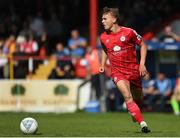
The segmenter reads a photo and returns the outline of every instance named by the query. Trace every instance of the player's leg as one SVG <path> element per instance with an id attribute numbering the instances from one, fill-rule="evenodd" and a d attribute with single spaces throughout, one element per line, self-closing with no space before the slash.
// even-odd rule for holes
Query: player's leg
<path id="1" fill-rule="evenodd" d="M 143 96 L 142 89 L 141 88 L 136 86 L 132 84 L 130 84 L 130 89 L 134 100 L 140 109 L 142 108 Z"/>
<path id="2" fill-rule="evenodd" d="M 144 121 L 144 119 L 140 112 L 140 109 L 139 108 L 133 99 L 133 97 L 130 90 L 130 86 L 127 81 L 123 80 L 121 80 L 117 82 L 117 86 L 118 88 L 122 94 L 124 98 L 127 108 L 128 109 L 130 113 L 135 119 L 139 124 L 143 121 Z"/>
<path id="3" fill-rule="evenodd" d="M 147 133 L 151 131 L 147 128 L 147 124 L 144 121 L 144 119 L 139 108 L 133 99 L 133 97 L 130 90 L 130 86 L 128 82 L 129 81 L 121 80 L 117 82 L 117 86 L 120 91 L 122 94 L 126 103 L 127 108 L 129 112 L 141 126 L 142 128 L 142 132 Z"/>
<path id="4" fill-rule="evenodd" d="M 132 84 L 130 84 L 130 88 L 132 95 L 133 99 L 140 109 L 141 111 L 142 105 L 143 96 L 141 88 L 138 88 L 138 89 Z M 133 122 L 137 122 L 136 121 L 132 115 L 132 118 Z"/>
<path id="5" fill-rule="evenodd" d="M 139 107 L 140 109 L 142 105 L 143 95 L 141 87 L 137 86 L 139 85 L 136 86 L 132 84 L 131 85 L 130 87 L 132 95 L 134 100 Z M 140 124 L 142 128 L 142 132 L 143 132 L 147 133 L 151 131 L 149 130 L 145 121 L 144 121 Z"/>
<path id="6" fill-rule="evenodd" d="M 172 95 L 171 101 L 171 105 L 175 115 L 179 115 L 180 113 L 180 111 L 178 99 L 176 95 L 174 95 L 176 94 Z"/>

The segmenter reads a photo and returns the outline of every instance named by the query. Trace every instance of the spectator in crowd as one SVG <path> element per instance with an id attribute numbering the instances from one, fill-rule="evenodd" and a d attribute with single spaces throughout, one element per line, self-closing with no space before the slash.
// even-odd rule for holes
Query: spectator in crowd
<path id="1" fill-rule="evenodd" d="M 172 31 L 172 27 L 170 26 L 166 26 L 164 29 L 164 31 L 162 35 L 160 37 L 160 41 L 168 43 L 179 42 L 180 40 L 180 36 L 179 36 Z"/>
<path id="2" fill-rule="evenodd" d="M 15 37 L 16 36 L 12 35 L 8 37 L 5 42 L 3 46 L 3 53 L 9 55 L 9 56 L 13 54 L 16 50 L 16 46 Z"/>
<path id="3" fill-rule="evenodd" d="M 37 55 L 39 47 L 37 42 L 34 38 L 33 34 L 29 34 L 27 37 L 29 38 L 25 38 L 23 35 L 19 35 L 16 41 L 17 43 L 17 48 L 14 54 L 12 55 L 17 56 L 33 56 Z M 26 77 L 27 74 L 31 75 L 32 72 L 29 72 L 28 67 L 28 62 L 27 58 L 26 60 L 22 59 L 24 60 L 15 60 L 14 63 L 14 78 L 22 78 L 22 79 Z M 39 62 L 40 61 L 34 60 L 33 65 L 33 72 L 37 66 L 37 65 Z"/>
<path id="4" fill-rule="evenodd" d="M 164 73 L 160 72 L 157 76 L 157 79 L 153 80 L 147 79 L 148 80 L 143 80 L 143 91 L 145 95 L 144 97 L 144 101 L 143 105 L 145 106 L 145 110 L 150 111 L 154 110 L 159 111 L 163 111 L 165 110 L 165 106 L 167 102 L 170 98 L 172 93 L 172 87 L 171 82 L 166 76 Z"/>
<path id="5" fill-rule="evenodd" d="M 71 51 L 71 56 L 74 57 L 83 57 L 85 53 L 85 48 L 86 50 L 87 43 L 86 39 L 80 36 L 78 30 L 72 30 L 71 33 L 71 37 L 68 41 L 68 45 Z"/>
<path id="6" fill-rule="evenodd" d="M 14 35 L 11 35 L 9 38 L 9 55 L 12 55 L 16 50 L 16 39 Z"/>
<path id="7" fill-rule="evenodd" d="M 70 56 L 69 50 L 66 48 L 65 48 L 63 44 L 59 42 L 59 43 L 56 44 L 56 52 L 55 54 L 57 62 L 56 63 L 56 67 L 52 72 L 49 78 L 51 79 L 62 78 L 73 78 L 74 76 L 74 70 L 73 65 L 71 61 L 71 59 L 69 59 L 69 54 Z"/>
<path id="8" fill-rule="evenodd" d="M 55 55 L 59 58 L 70 56 L 70 54 L 69 49 L 64 47 L 63 43 L 59 42 L 56 44 L 56 51 Z"/>
<path id="9" fill-rule="evenodd" d="M 159 96 L 160 96 L 159 99 L 160 107 L 160 111 L 162 111 L 166 108 L 164 108 L 166 104 L 167 100 L 169 100 L 171 96 L 172 92 L 172 88 L 171 81 L 167 78 L 166 77 L 165 73 L 161 72 L 159 74 L 158 72 L 157 79 L 155 85 L 156 89 L 157 88 Z"/>
<path id="10" fill-rule="evenodd" d="M 148 111 L 152 111 L 154 106 L 155 106 L 155 101 L 158 97 L 158 92 L 156 88 L 155 87 L 155 80 L 149 78 L 145 80 L 143 78 L 142 83 L 142 90 L 144 94 L 144 98 L 142 108 L 142 110 Z"/>
<path id="11" fill-rule="evenodd" d="M 20 45 L 20 50 L 22 53 L 32 55 L 37 54 L 38 50 L 39 47 L 37 42 L 34 38 L 33 34 L 30 34 L 28 37 L 27 41 L 26 41 Z"/>
<path id="12" fill-rule="evenodd" d="M 175 84 L 174 92 L 171 98 L 171 104 L 173 111 L 175 115 L 180 115 L 180 109 L 179 105 L 180 99 L 180 70 L 179 73 L 178 77 L 176 81 L 176 86 Z"/>
<path id="13" fill-rule="evenodd" d="M 143 86 L 142 85 L 143 89 L 143 92 L 145 95 L 153 93 L 154 90 L 155 80 L 151 79 L 149 80 L 143 80 L 142 84 Z"/>
<path id="14" fill-rule="evenodd" d="M 96 100 L 100 100 L 101 95 L 102 91 L 102 89 L 100 89 L 104 86 L 101 85 L 101 75 L 99 73 L 100 62 L 98 50 L 97 49 L 93 49 L 93 48 L 89 46 L 87 49 L 87 54 L 86 52 L 85 58 L 87 61 L 88 77 L 90 78 L 91 82 L 91 86 L 92 90 L 95 90 L 96 98 Z"/>

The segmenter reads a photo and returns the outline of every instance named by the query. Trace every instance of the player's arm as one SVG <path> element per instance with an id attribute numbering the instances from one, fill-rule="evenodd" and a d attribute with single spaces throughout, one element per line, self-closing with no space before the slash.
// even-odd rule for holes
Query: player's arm
<path id="1" fill-rule="evenodd" d="M 139 69 L 141 77 L 142 76 L 146 78 L 144 79 L 148 79 L 149 78 L 149 74 L 145 66 L 145 64 L 147 53 L 147 46 L 143 40 L 142 40 L 140 44 L 141 49 L 140 50 L 140 65 Z"/>
<path id="2" fill-rule="evenodd" d="M 145 66 L 145 64 L 147 53 L 147 46 L 144 41 L 143 41 L 141 36 L 134 30 L 132 30 L 131 33 L 132 39 L 135 44 L 140 46 L 141 50 L 140 48 L 140 64 L 139 68 L 140 76 L 141 76 L 145 79 L 149 79 L 150 77 L 150 76 Z"/>
<path id="3" fill-rule="evenodd" d="M 102 44 L 102 49 L 103 47 L 101 61 L 101 65 L 99 69 L 99 72 L 102 73 L 103 73 L 105 69 L 105 65 L 107 60 L 107 51 L 106 47 Z"/>

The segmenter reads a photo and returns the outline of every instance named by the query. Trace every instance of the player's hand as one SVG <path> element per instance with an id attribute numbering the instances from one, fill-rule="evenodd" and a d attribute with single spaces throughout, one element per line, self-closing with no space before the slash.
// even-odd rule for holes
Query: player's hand
<path id="1" fill-rule="evenodd" d="M 139 68 L 140 76 L 143 77 L 144 77 L 148 74 L 149 74 L 144 64 L 140 64 Z"/>
<path id="2" fill-rule="evenodd" d="M 147 72 L 143 77 L 144 80 L 150 80 L 151 77 L 149 72 Z"/>
<path id="3" fill-rule="evenodd" d="M 100 66 L 99 68 L 99 72 L 102 73 L 104 73 L 105 69 L 103 66 Z"/>

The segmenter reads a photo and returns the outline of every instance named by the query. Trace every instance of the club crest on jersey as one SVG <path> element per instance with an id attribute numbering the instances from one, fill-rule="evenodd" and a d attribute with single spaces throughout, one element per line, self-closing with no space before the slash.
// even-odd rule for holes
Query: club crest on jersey
<path id="1" fill-rule="evenodd" d="M 121 36 L 120 39 L 122 42 L 126 40 L 125 36 Z"/>
<path id="2" fill-rule="evenodd" d="M 114 45 L 113 51 L 116 51 L 114 52 L 119 51 L 121 50 L 121 47 L 117 45 L 115 47 Z"/>
<path id="3" fill-rule="evenodd" d="M 106 43 L 109 43 L 111 41 L 108 39 L 107 38 Z"/>

